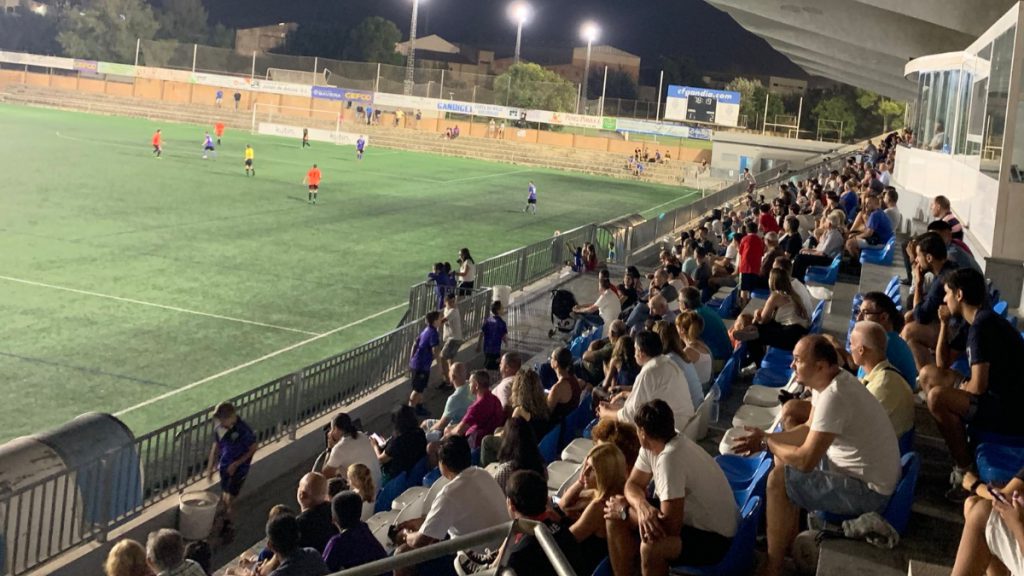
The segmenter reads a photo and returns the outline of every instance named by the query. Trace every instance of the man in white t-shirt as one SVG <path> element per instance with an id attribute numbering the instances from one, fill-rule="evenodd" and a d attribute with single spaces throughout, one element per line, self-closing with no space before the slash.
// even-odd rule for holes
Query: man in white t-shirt
<path id="1" fill-rule="evenodd" d="M 604 326 L 602 336 L 607 337 L 608 328 L 612 322 L 618 318 L 621 311 L 621 303 L 612 288 L 610 280 L 606 278 L 599 278 L 599 296 L 595 302 L 588 304 L 579 304 L 573 308 L 573 312 L 578 315 L 577 324 L 572 336 L 574 339 L 592 326 Z"/>
<path id="2" fill-rule="evenodd" d="M 674 419 L 683 428 L 694 413 L 694 408 L 684 373 L 674 361 L 664 354 L 660 337 L 653 332 L 645 331 L 637 334 L 635 342 L 635 357 L 637 364 L 642 367 L 630 391 L 617 396 L 608 402 L 602 402 L 599 408 L 599 417 L 615 418 L 625 423 L 634 423 L 637 412 L 641 406 L 654 399 L 663 399 L 672 410 Z"/>
<path id="3" fill-rule="evenodd" d="M 338 476 L 345 476 L 350 465 L 359 463 L 366 465 L 369 469 L 375 486 L 379 488 L 381 484 L 381 473 L 380 464 L 372 445 L 372 441 L 365 433 L 358 431 L 347 413 L 341 412 L 333 418 L 328 435 L 328 445 L 330 452 L 322 471 L 323 475 L 329 479 Z"/>
<path id="4" fill-rule="evenodd" d="M 448 293 L 445 298 L 445 306 L 442 312 L 442 348 L 438 357 L 438 365 L 444 378 L 439 388 L 451 391 L 453 386 L 448 380 L 451 362 L 455 359 L 464 341 L 461 314 L 454 293 Z"/>
<path id="5" fill-rule="evenodd" d="M 512 385 L 512 382 L 522 366 L 522 358 L 518 353 L 512 352 L 507 352 L 502 357 L 499 366 L 499 372 L 501 379 L 497 386 L 492 388 L 492 393 L 499 398 L 502 404 L 503 408 L 508 408 L 508 403 Z"/>
<path id="6" fill-rule="evenodd" d="M 402 544 L 396 550 L 396 554 L 424 547 L 442 540 L 447 536 L 454 538 L 501 524 L 510 520 L 506 505 L 505 495 L 495 479 L 487 471 L 471 465 L 471 453 L 468 441 L 464 436 L 450 436 L 442 440 L 439 452 L 439 465 L 442 476 L 449 481 L 434 499 L 426 516 L 419 528 L 414 531 L 412 525 L 399 532 L 397 538 Z M 455 555 L 448 555 L 410 568 L 395 570 L 396 576 L 406 576 L 419 573 L 426 575 L 438 573 L 450 573 Z"/>
<path id="7" fill-rule="evenodd" d="M 623 496 L 612 496 L 605 504 L 607 539 L 612 568 L 615 574 L 632 574 L 639 550 L 643 576 L 667 576 L 670 565 L 706 566 L 719 563 L 728 551 L 738 526 L 738 512 L 732 490 L 722 470 L 705 450 L 678 432 L 670 407 L 663 400 L 654 400 L 641 406 L 636 417 L 637 431 L 641 447 L 638 459 L 627 481 Z M 647 499 L 647 489 L 652 480 L 659 505 L 654 507 Z"/>
<path id="8" fill-rule="evenodd" d="M 794 350 L 793 366 L 796 380 L 812 390 L 812 405 L 808 423 L 780 433 L 767 434 L 760 430 L 748 428 L 750 435 L 738 440 L 735 447 L 740 454 L 767 449 L 774 455 L 776 464 L 769 476 L 767 494 L 768 554 L 767 575 L 776 576 L 782 572 L 784 558 L 798 531 L 800 509 L 852 516 L 884 510 L 900 479 L 901 469 L 897 438 L 886 411 L 879 402 L 855 376 L 839 368 L 837 352 L 822 335 L 810 335 L 801 339 Z"/>

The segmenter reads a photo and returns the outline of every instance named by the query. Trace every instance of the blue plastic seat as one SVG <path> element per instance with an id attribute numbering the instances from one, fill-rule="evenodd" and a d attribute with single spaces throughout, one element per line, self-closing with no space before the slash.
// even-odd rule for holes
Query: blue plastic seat
<path id="1" fill-rule="evenodd" d="M 755 471 L 753 476 L 746 486 L 740 487 L 732 486 L 735 499 L 738 507 L 742 508 L 753 497 L 765 498 L 766 488 L 768 476 L 774 465 L 774 460 L 770 458 L 763 459 Z"/>
<path id="2" fill-rule="evenodd" d="M 593 419 L 594 413 L 591 394 L 587 394 L 582 398 L 579 406 L 564 419 L 563 426 L 563 430 L 559 448 L 563 448 L 568 445 L 571 441 L 579 437 L 588 424 Z"/>
<path id="3" fill-rule="evenodd" d="M 860 262 L 863 264 L 868 263 L 886 266 L 891 266 L 893 261 L 894 256 L 895 236 L 893 236 L 883 247 L 869 247 L 865 248 L 861 251 Z"/>
<path id="4" fill-rule="evenodd" d="M 762 361 L 761 366 L 766 368 L 771 367 L 777 368 L 778 367 L 790 367 L 793 361 L 793 355 L 792 351 L 782 349 L 773 347 L 768 347 Z"/>
<path id="5" fill-rule="evenodd" d="M 1005 318 L 1006 318 L 1008 310 L 1008 302 L 1004 300 L 999 300 L 992 308 L 993 312 Z"/>
<path id="6" fill-rule="evenodd" d="M 601 419 L 595 417 L 587 424 L 582 433 L 582 437 L 586 439 L 591 439 L 592 435 L 592 430 Z"/>
<path id="7" fill-rule="evenodd" d="M 908 452 L 901 457 L 901 478 L 882 515 L 891 526 L 901 535 L 905 534 L 909 521 L 915 488 L 920 468 L 920 459 L 916 452 Z M 831 514 L 824 514 L 819 512 L 818 515 L 832 524 L 839 524 L 850 517 Z"/>
<path id="8" fill-rule="evenodd" d="M 605 557 L 597 566 L 591 576 L 614 576 L 613 570 L 612 570 L 610 562 L 610 557 Z"/>
<path id="9" fill-rule="evenodd" d="M 762 386 L 780 388 L 786 385 L 789 381 L 792 375 L 792 369 L 789 367 L 766 367 L 762 366 L 756 372 L 753 379 L 753 384 Z"/>
<path id="10" fill-rule="evenodd" d="M 983 442 L 977 446 L 975 457 L 979 477 L 982 481 L 1002 485 L 1012 479 L 1016 473 L 1024 467 L 1024 446 L 1007 443 Z"/>
<path id="11" fill-rule="evenodd" d="M 479 466 L 481 459 L 481 450 L 479 447 L 471 450 L 471 463 L 475 466 Z"/>
<path id="12" fill-rule="evenodd" d="M 966 354 L 957 358 L 952 365 L 951 369 L 955 371 L 968 378 L 970 378 L 971 374 L 971 370 Z"/>
<path id="13" fill-rule="evenodd" d="M 717 309 L 719 316 L 724 319 L 731 319 L 736 317 L 735 312 L 738 296 L 738 290 L 732 290 L 729 294 L 720 304 Z"/>
<path id="14" fill-rule="evenodd" d="M 811 316 L 809 331 L 810 334 L 820 334 L 822 330 L 824 318 L 825 301 L 821 300 L 817 305 Z"/>
<path id="15" fill-rule="evenodd" d="M 758 299 L 767 300 L 771 294 L 770 290 L 766 289 L 756 289 L 751 291 L 751 297 Z"/>
<path id="16" fill-rule="evenodd" d="M 560 452 L 560 448 L 559 444 L 563 427 L 561 423 L 548 432 L 540 442 L 538 446 L 540 452 L 546 464 L 549 464 L 559 458 Z"/>
<path id="17" fill-rule="evenodd" d="M 408 488 L 408 473 L 402 472 L 384 485 L 378 493 L 375 503 L 374 512 L 377 513 L 390 510 L 393 500 Z"/>
<path id="18" fill-rule="evenodd" d="M 413 467 L 408 474 L 408 484 L 407 488 L 421 485 L 424 477 L 429 471 L 429 462 L 427 456 L 423 456 Z"/>
<path id="19" fill-rule="evenodd" d="M 898 275 L 892 277 L 884 292 L 893 302 L 896 306 L 898 310 L 902 311 L 900 283 L 900 278 Z"/>
<path id="20" fill-rule="evenodd" d="M 749 574 L 754 567 L 755 559 L 755 544 L 757 529 L 760 524 L 763 511 L 762 499 L 756 496 L 749 499 L 746 504 L 741 510 L 737 531 L 732 540 L 730 547 L 723 560 L 716 565 L 700 567 L 684 566 L 675 566 L 671 568 L 671 573 L 701 576 L 739 576 Z"/>
<path id="21" fill-rule="evenodd" d="M 738 374 L 737 362 L 734 358 L 730 358 L 726 363 L 716 379 L 714 384 L 719 387 L 722 399 L 726 398 L 731 390 L 731 387 Z"/>
<path id="22" fill-rule="evenodd" d="M 805 275 L 805 283 L 812 283 L 822 285 L 834 286 L 838 279 L 838 275 L 841 262 L 841 253 L 833 261 L 830 266 L 811 266 L 807 268 Z"/>
<path id="23" fill-rule="evenodd" d="M 441 473 L 439 467 L 435 467 L 424 475 L 422 482 L 422 486 L 428 487 L 432 486 L 441 476 Z"/>
<path id="24" fill-rule="evenodd" d="M 750 456 L 742 456 L 731 454 L 720 455 L 715 457 L 716 462 L 722 470 L 733 489 L 746 487 L 750 484 L 763 461 L 772 461 L 772 456 L 766 451 L 761 452 Z"/>

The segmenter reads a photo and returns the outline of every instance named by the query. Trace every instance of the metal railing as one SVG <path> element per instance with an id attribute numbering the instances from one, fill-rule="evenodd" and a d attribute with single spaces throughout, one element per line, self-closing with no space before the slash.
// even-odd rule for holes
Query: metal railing
<path id="1" fill-rule="evenodd" d="M 496 544 L 506 539 L 521 534 L 533 535 L 537 540 L 558 576 L 575 576 L 575 572 L 565 557 L 550 531 L 543 523 L 524 519 L 518 519 L 503 524 L 406 552 L 329 575 L 332 576 L 376 576 L 380 574 L 391 574 L 394 570 L 421 564 L 428 561 L 455 554 L 462 550 Z M 500 567 L 504 567 L 505 558 L 498 562 Z"/>
<path id="2" fill-rule="evenodd" d="M 6 492 L 0 489 L 0 554 L 3 558 L 2 575 L 18 575 L 82 543 L 105 540 L 107 533 L 164 498 L 179 493 L 203 478 L 213 437 L 210 407 L 137 438 L 132 445 L 110 451 L 101 458 Z M 297 429 L 340 406 L 367 395 L 406 372 L 413 343 L 424 326 L 420 315 L 409 322 L 364 344 L 284 376 L 230 399 L 256 434 L 260 446 L 286 438 L 294 441 Z M 480 325 L 488 313 L 492 292 L 482 288 L 459 302 L 464 326 Z"/>

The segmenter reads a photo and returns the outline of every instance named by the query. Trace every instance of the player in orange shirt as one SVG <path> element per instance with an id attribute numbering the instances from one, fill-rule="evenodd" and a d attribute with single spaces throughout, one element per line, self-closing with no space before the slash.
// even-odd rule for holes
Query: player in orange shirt
<path id="1" fill-rule="evenodd" d="M 153 154 L 158 158 L 160 158 L 162 153 L 162 137 L 161 130 L 157 129 L 152 138 Z"/>
<path id="2" fill-rule="evenodd" d="M 308 185 L 308 198 L 307 202 L 311 202 L 312 204 L 316 204 L 319 186 L 322 176 L 321 171 L 315 163 L 307 173 L 307 174 L 303 182 Z"/>
<path id="3" fill-rule="evenodd" d="M 217 140 L 217 145 L 220 146 L 221 144 L 221 139 L 223 135 L 225 127 L 224 123 L 220 121 L 215 123 L 215 133 Z"/>

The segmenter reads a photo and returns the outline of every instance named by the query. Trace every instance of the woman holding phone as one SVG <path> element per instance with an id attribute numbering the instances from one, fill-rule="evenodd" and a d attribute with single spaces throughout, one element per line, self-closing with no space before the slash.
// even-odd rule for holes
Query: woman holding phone
<path id="1" fill-rule="evenodd" d="M 971 494 L 964 505 L 965 524 L 951 576 L 979 576 L 983 574 L 1024 574 L 1024 469 L 1022 469 L 1007 483 L 1001 487 L 983 483 L 974 472 L 966 472 L 962 487 Z"/>

